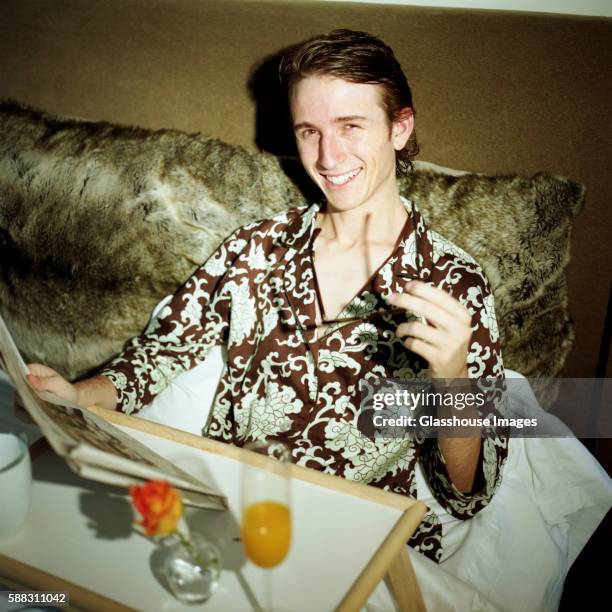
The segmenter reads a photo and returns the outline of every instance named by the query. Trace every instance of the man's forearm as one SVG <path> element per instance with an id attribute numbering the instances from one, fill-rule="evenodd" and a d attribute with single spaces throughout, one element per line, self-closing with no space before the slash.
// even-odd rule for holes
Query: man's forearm
<path id="1" fill-rule="evenodd" d="M 86 407 L 96 405 L 109 410 L 115 410 L 118 398 L 115 386 L 110 381 L 107 377 L 99 375 L 94 377 L 77 382 L 74 385 L 78 394 L 78 405 Z"/>
<path id="2" fill-rule="evenodd" d="M 461 492 L 468 493 L 473 489 L 482 443 L 481 428 L 477 426 L 468 426 L 463 430 L 468 437 L 447 437 L 441 436 L 437 442 L 444 457 L 449 475 L 456 488 Z M 480 416 L 474 404 L 460 408 L 452 407 L 442 407 L 439 411 L 443 417 L 447 417 L 455 415 L 462 418 L 475 419 Z M 466 384 L 473 384 L 468 379 L 467 369 L 464 369 L 460 378 L 445 386 L 444 391 L 453 395 L 458 394 L 465 395 Z"/>

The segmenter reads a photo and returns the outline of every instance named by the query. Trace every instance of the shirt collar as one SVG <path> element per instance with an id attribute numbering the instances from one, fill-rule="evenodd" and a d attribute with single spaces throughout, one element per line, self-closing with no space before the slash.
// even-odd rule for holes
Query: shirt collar
<path id="1" fill-rule="evenodd" d="M 392 273 L 427 280 L 433 267 L 433 249 L 427 225 L 423 216 L 415 203 L 403 196 L 399 196 L 412 222 L 406 224 L 404 234 L 400 238 L 397 248 L 389 262 L 393 267 Z M 322 203 L 315 203 L 305 209 L 295 210 L 296 214 L 290 219 L 279 239 L 280 243 L 298 253 L 310 247 L 315 233 L 317 213 L 321 210 Z M 386 264 L 379 272 L 385 272 Z"/>
<path id="2" fill-rule="evenodd" d="M 359 306 L 362 297 L 368 294 L 372 296 L 365 305 L 369 311 L 386 305 L 389 294 L 393 292 L 403 292 L 406 282 L 412 279 L 428 280 L 433 268 L 433 255 L 431 242 L 426 224 L 416 205 L 408 199 L 402 197 L 402 202 L 406 208 L 409 216 L 400 236 L 395 249 L 386 262 L 373 276 L 365 289 L 349 303 L 343 312 L 354 314 L 355 305 Z M 290 212 L 290 218 L 285 229 L 279 238 L 279 242 L 289 249 L 284 259 L 283 272 L 283 284 L 290 308 L 282 318 L 288 325 L 299 326 L 315 324 L 315 298 L 314 271 L 312 267 L 312 258 L 307 252 L 311 249 L 316 227 L 316 216 L 322 205 L 316 203 L 305 209 L 296 209 Z M 296 279 L 301 279 L 300 291 L 296 293 Z M 308 290 L 309 298 L 305 299 L 304 288 Z"/>
<path id="3" fill-rule="evenodd" d="M 305 209 L 297 210 L 295 215 L 288 222 L 284 230 L 279 239 L 279 243 L 284 246 L 293 249 L 298 252 L 310 244 L 316 225 L 316 217 L 321 207 L 321 203 L 315 203 Z"/>

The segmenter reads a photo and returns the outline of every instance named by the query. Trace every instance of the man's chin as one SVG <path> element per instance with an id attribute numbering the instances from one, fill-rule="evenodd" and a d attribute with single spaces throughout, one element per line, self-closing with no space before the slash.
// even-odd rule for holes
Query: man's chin
<path id="1" fill-rule="evenodd" d="M 323 178 L 319 178 L 315 181 L 325 197 L 329 205 L 340 210 L 349 210 L 358 206 L 363 200 L 361 193 L 360 184 L 351 182 L 341 186 L 331 186 Z M 361 179 L 358 175 L 357 180 Z"/>
<path id="2" fill-rule="evenodd" d="M 328 208 L 334 211 L 341 212 L 352 210 L 357 208 L 361 205 L 362 201 L 361 199 L 356 197 L 351 197 L 343 198 L 333 197 L 337 194 L 333 194 L 329 195 L 326 195 L 326 197 Z"/>

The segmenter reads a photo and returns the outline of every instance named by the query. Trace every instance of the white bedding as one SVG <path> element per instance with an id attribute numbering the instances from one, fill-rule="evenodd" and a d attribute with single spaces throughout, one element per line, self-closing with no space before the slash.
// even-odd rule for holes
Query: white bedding
<path id="1" fill-rule="evenodd" d="M 428 611 L 545 611 L 558 609 L 565 577 L 571 565 L 612 504 L 612 483 L 602 467 L 576 438 L 511 438 L 501 485 L 489 505 L 469 521 L 460 521 L 447 514 L 433 497 L 420 469 L 417 473 L 418 497 L 435 511 L 443 522 L 444 556 L 440 565 L 408 548 Z M 148 406 L 139 413 L 141 417 L 197 434 L 202 433 L 224 364 L 224 349 L 217 347 L 211 351 L 205 363 L 181 375 Z M 381 583 L 368 602 L 367 611 L 396 609 L 385 584 Z M 541 411 L 532 392 L 529 397 L 516 397 L 517 410 L 528 401 L 532 410 Z M 522 377 L 517 372 L 506 371 L 507 377 Z"/>

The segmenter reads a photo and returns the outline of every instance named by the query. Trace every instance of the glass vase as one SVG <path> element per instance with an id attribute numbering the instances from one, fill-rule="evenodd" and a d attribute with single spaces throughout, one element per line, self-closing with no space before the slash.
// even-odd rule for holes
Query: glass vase
<path id="1" fill-rule="evenodd" d="M 192 533 L 188 538 L 179 534 L 173 534 L 162 538 L 159 542 L 159 547 L 154 554 L 153 566 L 157 569 L 160 578 L 175 597 L 182 602 L 191 604 L 202 603 L 208 600 L 218 586 L 221 569 L 220 554 L 215 546 L 198 533 Z"/>

